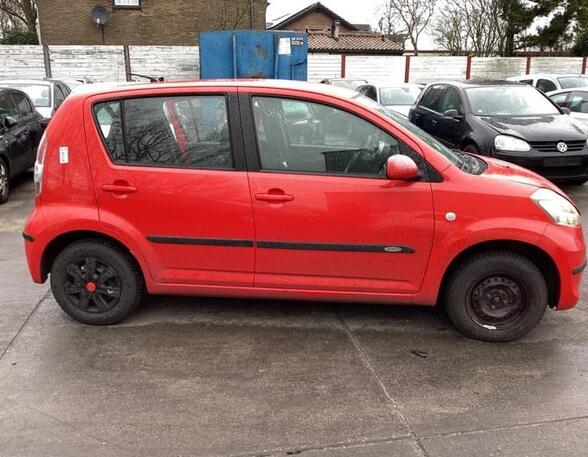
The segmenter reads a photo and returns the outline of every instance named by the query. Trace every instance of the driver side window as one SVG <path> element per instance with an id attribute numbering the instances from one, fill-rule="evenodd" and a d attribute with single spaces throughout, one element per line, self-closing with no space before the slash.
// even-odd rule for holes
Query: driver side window
<path id="1" fill-rule="evenodd" d="M 262 170 L 376 177 L 385 177 L 385 165 L 389 156 L 396 154 L 405 154 L 414 159 L 420 166 L 423 162 L 419 154 L 413 151 L 406 145 L 374 125 L 348 112 L 322 104 L 299 100 L 295 101 L 270 97 L 253 97 L 253 110 Z M 292 103 L 297 105 L 299 111 L 304 112 L 305 116 L 292 116 Z"/>

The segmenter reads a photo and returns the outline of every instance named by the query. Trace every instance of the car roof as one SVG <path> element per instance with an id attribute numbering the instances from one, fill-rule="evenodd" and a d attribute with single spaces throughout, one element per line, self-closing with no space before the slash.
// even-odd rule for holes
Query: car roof
<path id="1" fill-rule="evenodd" d="M 515 81 L 501 80 L 477 80 L 474 79 L 470 80 L 446 80 L 434 81 L 428 84 L 428 86 L 444 84 L 451 85 L 460 88 L 482 87 L 489 86 L 512 86 L 517 87 L 526 86 Z"/>
<path id="2" fill-rule="evenodd" d="M 222 79 L 220 80 L 204 80 L 161 82 L 138 82 L 96 83 L 83 85 L 79 86 L 71 96 L 80 97 L 87 97 L 97 95 L 115 94 L 121 92 L 168 89 L 170 90 L 186 88 L 211 87 L 222 87 L 267 88 L 281 90 L 296 90 L 304 92 L 310 92 L 333 96 L 339 98 L 348 98 L 357 94 L 356 90 L 331 85 L 287 80 L 253 79 Z"/>
<path id="3" fill-rule="evenodd" d="M 398 83 L 396 82 L 384 83 L 378 82 L 380 83 L 369 83 L 364 85 L 369 85 L 374 86 L 377 88 L 396 88 L 409 87 L 422 88 L 423 86 L 422 84 L 416 83 Z"/>
<path id="4" fill-rule="evenodd" d="M 6 79 L 4 80 L 0 80 L 0 86 L 7 86 L 13 84 L 31 84 L 46 85 L 50 86 L 54 81 L 55 80 L 39 79 Z"/>
<path id="5" fill-rule="evenodd" d="M 559 89 L 547 92 L 546 93 L 547 96 L 556 95 L 561 93 L 574 92 L 588 92 L 588 87 L 570 87 L 572 88 Z"/>
<path id="6" fill-rule="evenodd" d="M 526 79 L 540 77 L 586 77 L 588 76 L 580 73 L 533 73 L 531 74 L 516 76 L 508 79 Z"/>

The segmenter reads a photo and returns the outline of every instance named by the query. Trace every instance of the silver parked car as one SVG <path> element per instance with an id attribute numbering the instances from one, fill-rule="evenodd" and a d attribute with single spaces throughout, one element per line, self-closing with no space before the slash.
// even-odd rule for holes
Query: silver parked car
<path id="1" fill-rule="evenodd" d="M 581 87 L 588 87 L 588 77 L 581 74 L 550 74 L 545 73 L 541 74 L 531 74 L 508 78 L 509 81 L 514 81 L 534 86 L 540 91 L 545 93 L 557 90 Z"/>
<path id="2" fill-rule="evenodd" d="M 424 86 L 423 84 L 405 83 L 403 84 L 369 84 L 363 85 L 357 88 L 358 92 L 386 107 L 407 117 L 410 109 L 420 94 Z"/>
<path id="3" fill-rule="evenodd" d="M 551 92 L 547 94 L 551 100 L 561 107 L 569 110 L 572 117 L 575 118 L 581 122 L 588 128 L 588 87 L 579 87 L 579 88 L 559 90 Z"/>

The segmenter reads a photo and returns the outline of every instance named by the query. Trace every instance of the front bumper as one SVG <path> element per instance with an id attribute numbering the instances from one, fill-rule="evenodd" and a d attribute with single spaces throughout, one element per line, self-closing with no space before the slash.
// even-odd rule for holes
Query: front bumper
<path id="1" fill-rule="evenodd" d="M 545 231 L 539 242 L 539 247 L 549 254 L 556 266 L 558 272 L 560 285 L 558 294 L 555 305 L 556 309 L 560 310 L 564 310 L 572 308 L 578 303 L 581 293 L 581 281 L 583 272 L 586 266 L 586 250 L 583 233 L 581 226 L 575 227 L 567 227 L 550 224 Z"/>
<path id="2" fill-rule="evenodd" d="M 557 155 L 553 154 L 543 154 L 532 151 L 526 154 L 503 152 L 495 152 L 495 157 L 502 160 L 524 167 L 545 177 L 554 180 L 588 179 L 588 154 L 578 153 L 572 155 L 562 154 Z"/>

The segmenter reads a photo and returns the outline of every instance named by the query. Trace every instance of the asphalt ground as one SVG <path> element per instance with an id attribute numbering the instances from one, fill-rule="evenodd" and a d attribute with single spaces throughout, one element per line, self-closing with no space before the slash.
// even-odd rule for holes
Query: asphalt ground
<path id="1" fill-rule="evenodd" d="M 20 231 L 33 203 L 31 174 L 17 180 L 11 200 L 0 208 L 0 456 L 254 456 L 301 455 L 310 457 L 339 456 L 427 456 L 434 457 L 517 456 L 588 456 L 588 307 L 586 298 L 573 310 L 565 312 L 548 311 L 538 328 L 522 340 L 506 344 L 481 343 L 464 338 L 452 326 L 441 310 L 404 307 L 226 299 L 149 297 L 136 313 L 121 325 L 95 328 L 74 322 L 61 312 L 46 285 L 34 285 L 28 276 Z M 588 186 L 567 189 L 582 210 L 588 214 Z M 588 284 L 583 281 L 584 296 L 588 297 Z"/>

